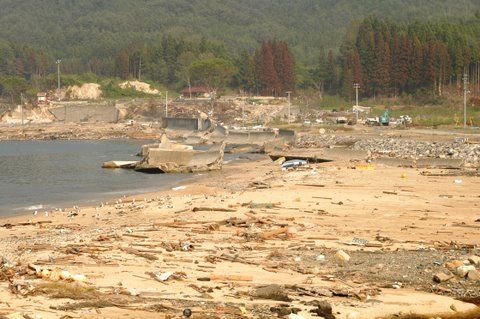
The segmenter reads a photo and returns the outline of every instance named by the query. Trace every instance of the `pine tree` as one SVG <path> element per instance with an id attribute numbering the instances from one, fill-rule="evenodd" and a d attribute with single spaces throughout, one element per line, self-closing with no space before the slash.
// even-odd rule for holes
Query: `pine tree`
<path id="1" fill-rule="evenodd" d="M 400 93 L 407 89 L 408 79 L 409 79 L 410 67 L 412 65 L 413 57 L 413 51 L 411 42 L 407 35 L 405 35 L 400 38 L 400 52 L 398 53 L 397 64 L 398 62 L 397 71 L 397 82 L 398 88 Z"/>
<path id="2" fill-rule="evenodd" d="M 128 79 L 130 72 L 130 60 L 128 52 L 124 49 L 125 50 L 122 50 L 117 58 L 116 65 L 117 73 L 120 78 L 124 79 Z"/>
<path id="3" fill-rule="evenodd" d="M 424 54 L 423 63 L 423 85 L 427 87 L 432 87 L 434 95 L 436 92 L 436 70 L 437 72 L 436 66 L 437 48 L 436 43 L 433 39 L 429 42 L 424 44 L 423 49 Z"/>
<path id="4" fill-rule="evenodd" d="M 412 47 L 412 55 L 413 57 L 411 62 L 410 71 L 411 69 L 409 78 L 410 80 L 408 85 L 411 90 L 415 90 L 420 86 L 422 82 L 423 72 L 423 48 L 419 40 L 416 36 L 413 36 Z"/>
<path id="5" fill-rule="evenodd" d="M 278 90 L 280 83 L 275 69 L 273 52 L 272 51 L 272 42 L 263 42 L 259 52 L 255 57 L 255 77 L 257 81 L 257 85 L 262 95 L 275 95 L 280 92 Z"/>
<path id="6" fill-rule="evenodd" d="M 390 87 L 390 63 L 391 59 L 389 43 L 385 42 L 382 35 L 377 34 L 377 47 L 375 57 L 375 64 L 372 77 L 372 80 L 374 88 L 374 95 L 378 94 L 383 95 L 388 95 Z"/>
<path id="7" fill-rule="evenodd" d="M 237 63 L 236 64 L 238 71 L 236 75 L 236 79 L 237 83 L 241 89 L 246 92 L 253 92 L 255 87 L 255 79 L 254 72 L 255 74 L 254 58 L 249 54 L 247 50 L 243 50 L 240 55 L 237 59 Z"/>
<path id="8" fill-rule="evenodd" d="M 337 63 L 336 63 L 332 50 L 330 50 L 328 54 L 327 60 L 326 63 L 326 68 L 325 73 L 326 71 L 325 85 L 327 89 L 327 90 L 330 94 L 334 94 L 337 91 L 338 87 L 338 77 L 339 79 L 338 72 Z"/>

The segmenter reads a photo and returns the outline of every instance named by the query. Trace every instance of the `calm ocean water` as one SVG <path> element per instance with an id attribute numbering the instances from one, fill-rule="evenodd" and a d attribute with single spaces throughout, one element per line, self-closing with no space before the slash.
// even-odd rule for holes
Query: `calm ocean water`
<path id="1" fill-rule="evenodd" d="M 171 174 L 143 174 L 129 170 L 117 169 L 113 170 L 100 168 L 102 163 L 109 160 L 138 160 L 135 155 L 146 141 L 113 141 L 8 141 L 0 142 L 0 215 L 4 215 L 36 210 L 40 211 L 57 207 L 66 207 L 74 205 L 94 204 L 102 200 L 138 193 L 153 191 L 174 186 L 178 183 L 189 178 L 189 175 Z"/>

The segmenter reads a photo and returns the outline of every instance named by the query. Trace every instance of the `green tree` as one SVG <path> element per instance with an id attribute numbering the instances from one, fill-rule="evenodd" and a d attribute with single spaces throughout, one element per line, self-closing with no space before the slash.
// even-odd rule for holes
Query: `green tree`
<path id="1" fill-rule="evenodd" d="M 189 88 L 190 89 L 191 89 L 192 77 L 191 67 L 192 63 L 196 60 L 196 56 L 193 52 L 189 52 L 188 51 L 181 53 L 178 58 L 179 72 L 179 78 L 186 83 Z"/>
<path id="2" fill-rule="evenodd" d="M 2 95 L 8 95 L 13 103 L 20 101 L 20 94 L 25 93 L 28 87 L 28 83 L 24 78 L 20 77 L 10 76 L 0 78 L 0 86 Z"/>
<path id="3" fill-rule="evenodd" d="M 236 83 L 243 91 L 248 92 L 253 92 L 255 88 L 255 69 L 254 60 L 253 56 L 249 54 L 247 50 L 243 50 L 237 58 L 235 63 L 238 71 L 235 76 Z"/>
<path id="4" fill-rule="evenodd" d="M 236 71 L 235 66 L 228 60 L 220 58 L 211 58 L 193 62 L 191 65 L 190 70 L 193 81 L 200 85 L 205 86 L 209 91 L 213 92 L 217 92 L 222 89 L 231 81 L 233 76 Z"/>

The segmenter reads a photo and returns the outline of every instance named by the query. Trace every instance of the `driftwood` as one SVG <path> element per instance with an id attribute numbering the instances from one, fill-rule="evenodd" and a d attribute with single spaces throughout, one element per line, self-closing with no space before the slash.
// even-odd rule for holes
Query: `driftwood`
<path id="1" fill-rule="evenodd" d="M 215 275 L 213 274 L 206 277 L 202 277 L 196 279 L 199 281 L 252 281 L 254 277 L 247 275 Z"/>
<path id="2" fill-rule="evenodd" d="M 33 226 L 37 225 L 48 224 L 52 223 L 52 221 L 39 221 L 35 222 L 23 222 L 14 224 L 8 223 L 1 225 L 0 227 L 4 227 L 8 229 L 19 226 Z"/>
<path id="3" fill-rule="evenodd" d="M 325 185 L 323 184 L 296 184 L 296 186 L 300 186 L 315 187 L 325 187 Z"/>
<path id="4" fill-rule="evenodd" d="M 128 233 L 124 233 L 123 235 L 122 233 L 122 236 L 126 236 L 131 237 L 145 239 L 149 239 L 149 237 L 144 235 L 132 234 Z"/>
<path id="5" fill-rule="evenodd" d="M 268 239 L 274 237 L 276 237 L 283 234 L 286 234 L 287 230 L 287 227 L 283 227 L 275 230 L 263 232 L 259 234 L 259 237 L 262 239 Z"/>
<path id="6" fill-rule="evenodd" d="M 234 212 L 237 210 L 233 209 L 225 208 L 207 207 L 195 207 L 191 210 L 194 212 L 205 211 L 211 211 L 228 212 Z"/>
<path id="7" fill-rule="evenodd" d="M 160 259 L 156 256 L 148 253 L 144 253 L 136 249 L 129 247 L 120 247 L 119 249 L 127 253 L 135 255 L 141 257 L 145 258 L 145 259 L 154 261 Z"/>
<path id="8" fill-rule="evenodd" d="M 397 195 L 397 192 L 391 191 L 383 191 L 384 194 L 395 195 Z"/>

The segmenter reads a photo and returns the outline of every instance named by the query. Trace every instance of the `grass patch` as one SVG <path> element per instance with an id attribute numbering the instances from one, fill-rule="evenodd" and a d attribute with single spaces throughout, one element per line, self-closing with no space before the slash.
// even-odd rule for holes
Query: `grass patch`
<path id="1" fill-rule="evenodd" d="M 103 93 L 102 96 L 105 98 L 110 99 L 133 98 L 144 98 L 152 96 L 150 95 L 136 90 L 132 88 L 128 88 L 124 89 L 120 88 L 119 84 L 120 82 L 116 80 L 106 80 L 101 83 L 101 89 Z"/>
<path id="2" fill-rule="evenodd" d="M 447 106 L 439 105 L 437 106 L 418 106 L 394 107 L 390 108 L 390 116 L 397 118 L 401 115 L 408 115 L 412 117 L 414 125 L 434 126 L 447 125 L 454 125 L 463 126 L 463 108 L 456 106 Z M 467 109 L 467 124 L 471 120 L 474 126 L 480 126 L 480 107 L 476 106 L 469 106 Z M 382 114 L 385 108 L 376 106 L 372 111 L 374 116 L 378 116 Z"/>

